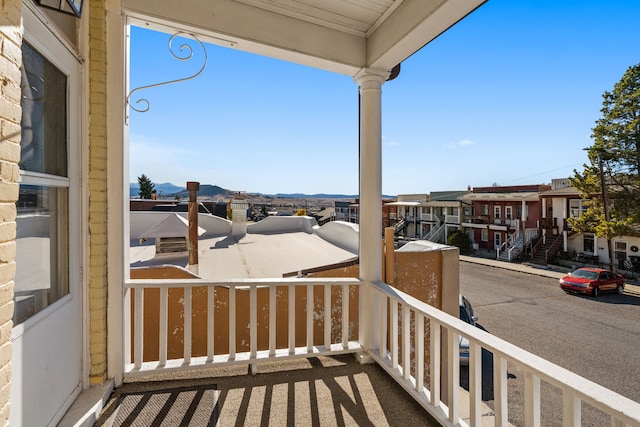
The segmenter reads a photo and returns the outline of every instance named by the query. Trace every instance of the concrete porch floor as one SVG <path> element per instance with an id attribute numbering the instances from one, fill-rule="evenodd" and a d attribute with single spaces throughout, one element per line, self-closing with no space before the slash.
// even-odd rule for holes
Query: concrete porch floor
<path id="1" fill-rule="evenodd" d="M 348 425 L 403 426 L 407 425 L 438 426 L 437 422 L 376 364 L 360 365 L 351 354 L 340 356 L 290 360 L 277 363 L 268 362 L 258 365 L 258 372 L 253 376 L 246 366 L 209 369 L 202 378 L 178 378 L 179 374 L 126 383 L 114 391 L 94 426 L 211 425 L 309 425 L 313 426 Z"/>

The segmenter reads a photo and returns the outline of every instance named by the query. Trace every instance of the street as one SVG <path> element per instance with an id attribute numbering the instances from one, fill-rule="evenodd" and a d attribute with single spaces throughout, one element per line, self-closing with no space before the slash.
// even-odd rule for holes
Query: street
<path id="1" fill-rule="evenodd" d="M 640 384 L 635 368 L 640 365 L 640 297 L 629 295 L 606 294 L 596 299 L 592 298 L 566 294 L 559 288 L 557 279 L 538 276 L 466 262 L 460 262 L 460 290 L 473 304 L 479 324 L 491 333 L 520 347 L 636 401 L 640 401 Z M 509 390 L 510 408 L 509 420 L 515 425 L 522 425 L 522 393 L 523 377 L 516 367 L 509 366 Z M 542 425 L 557 425 L 562 412 L 561 393 L 555 388 L 542 383 Z M 599 426 L 609 423 L 599 412 L 589 407 L 583 407 L 583 425 Z"/>

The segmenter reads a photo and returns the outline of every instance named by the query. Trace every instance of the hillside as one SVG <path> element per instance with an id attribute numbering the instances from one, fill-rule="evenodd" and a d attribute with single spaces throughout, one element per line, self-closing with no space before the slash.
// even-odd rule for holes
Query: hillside
<path id="1" fill-rule="evenodd" d="M 337 199 L 352 200 L 357 198 L 357 195 L 334 194 L 317 193 L 319 194 L 289 193 L 277 193 L 272 195 L 259 193 L 246 193 L 247 198 L 268 199 Z M 188 196 L 188 192 L 185 187 L 177 186 L 170 183 L 162 183 L 160 184 L 155 184 L 155 188 L 159 196 L 163 198 L 170 198 L 179 197 L 185 200 Z M 201 184 L 198 193 L 198 197 L 221 198 L 227 198 L 233 195 L 234 191 L 222 188 L 216 185 L 205 184 Z M 130 183 L 130 197 L 134 198 L 138 197 L 139 187 L 137 183 Z M 383 196 L 383 198 L 391 198 L 394 196 Z"/>

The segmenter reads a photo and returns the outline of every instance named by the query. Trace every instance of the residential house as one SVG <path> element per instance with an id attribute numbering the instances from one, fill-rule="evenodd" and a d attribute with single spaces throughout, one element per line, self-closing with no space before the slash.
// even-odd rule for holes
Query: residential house
<path id="1" fill-rule="evenodd" d="M 377 363 L 441 424 L 460 425 L 458 337 L 468 337 L 472 349 L 469 376 L 474 384 L 480 373 L 475 364 L 481 348 L 495 349 L 497 395 L 496 416 L 506 423 L 507 363 L 517 363 L 527 381 L 527 423 L 533 425 L 540 410 L 540 380 L 558 385 L 567 400 L 564 413 L 567 420 L 580 420 L 580 401 L 587 400 L 611 416 L 612 423 L 640 425 L 639 405 L 565 371 L 518 349 L 435 308 L 415 300 L 383 281 L 381 237 L 382 87 L 400 63 L 479 7 L 485 0 L 452 0 L 388 1 L 360 0 L 345 8 L 341 1 L 328 1 L 320 8 L 292 0 L 182 0 L 75 0 L 52 2 L 25 0 L 5 0 L 1 3 L 0 98 L 1 220 L 0 293 L 0 422 L 6 425 L 56 425 L 84 390 L 102 390 L 83 422 L 90 424 L 92 411 L 99 411 L 105 394 L 144 371 L 197 370 L 219 363 L 243 363 L 254 366 L 259 361 L 340 353 L 358 353 L 358 360 Z M 197 46 L 199 40 L 351 76 L 360 95 L 359 182 L 359 263 L 356 278 L 283 279 L 206 282 L 136 281 L 130 277 L 128 145 L 129 120 L 140 99 L 129 85 L 127 39 L 131 24 L 171 34 L 188 33 Z M 238 286 L 250 289 L 250 296 L 259 289 L 300 288 L 313 294 L 313 287 L 358 286 L 359 328 L 353 342 L 332 342 L 330 333 L 322 345 L 309 340 L 304 348 L 291 341 L 288 348 L 258 352 L 254 343 L 257 320 L 249 309 L 250 351 L 241 354 L 230 348 L 224 358 L 214 357 L 212 340 L 206 358 L 192 357 L 187 339 L 180 361 L 166 360 L 166 334 L 160 337 L 159 359 L 142 364 L 144 287 L 153 287 L 162 297 L 172 285 L 183 294 L 184 332 L 191 331 L 192 288 L 202 285 L 206 288 L 225 287 L 232 296 Z M 470 386 L 470 424 L 480 425 L 480 394 L 477 386 Z M 441 325 L 425 340 L 425 323 Z M 408 349 L 412 341 L 417 347 L 414 370 Z M 451 268 L 442 273 L 454 279 L 459 272 Z M 235 316 L 229 315 L 229 330 L 235 330 Z M 307 309 L 307 327 L 313 323 L 312 311 Z M 206 301 L 213 314 L 212 292 Z M 168 306 L 160 301 L 160 314 Z M 154 320 L 166 325 L 166 317 Z M 412 325 L 409 318 L 423 319 Z"/>
<path id="2" fill-rule="evenodd" d="M 336 202 L 336 215 L 334 220 L 343 220 L 352 223 L 359 224 L 360 218 L 360 208 L 359 199 L 356 198 L 354 202 Z M 385 227 L 389 227 L 396 223 L 397 213 L 396 207 L 391 205 L 394 200 L 382 199 L 381 203 L 382 223 L 381 235 Z M 338 214 L 338 209 L 340 209 L 340 214 Z"/>
<path id="3" fill-rule="evenodd" d="M 519 186 L 506 186 L 476 187 L 469 193 L 460 197 L 460 201 L 472 203 L 472 212 L 470 217 L 464 220 L 462 227 L 468 230 L 475 248 L 488 251 L 496 251 L 497 256 L 510 260 L 515 258 L 538 234 L 539 221 L 542 216 L 540 193 L 551 189 L 550 185 L 523 185 Z"/>
<path id="4" fill-rule="evenodd" d="M 350 206 L 351 202 L 347 201 L 335 201 L 334 204 L 335 208 L 335 212 L 334 216 L 331 220 L 340 221 L 344 221 L 349 222 L 349 218 Z"/>
<path id="5" fill-rule="evenodd" d="M 577 218 L 586 210 L 590 199 L 583 199 L 582 195 L 576 188 L 571 186 L 568 178 L 552 179 L 551 189 L 540 193 L 542 208 L 542 215 L 541 226 L 543 239 L 533 253 L 534 263 L 543 264 L 559 256 L 567 260 L 569 265 L 586 265 L 609 266 L 609 244 L 606 238 L 598 237 L 593 233 L 579 233 L 574 231 L 567 220 L 571 218 Z M 633 236 L 616 236 L 611 241 L 611 251 L 613 258 L 613 265 L 615 269 L 633 272 L 637 271 L 640 264 L 640 238 Z M 601 197 L 599 194 L 592 197 Z"/>
<path id="6" fill-rule="evenodd" d="M 460 229 L 463 220 L 471 215 L 471 210 L 472 206 L 471 202 L 462 200 L 461 197 L 466 195 L 471 191 L 438 191 L 430 193 L 428 201 L 420 207 L 421 235 L 423 239 L 439 243 L 447 243 L 447 237 L 453 232 Z"/>
<path id="7" fill-rule="evenodd" d="M 420 215 L 421 208 L 429 199 L 429 194 L 399 194 L 396 201 L 388 202 L 383 205 L 388 209 L 395 209 L 395 221 L 389 221 L 389 226 L 394 227 L 394 233 L 398 236 L 410 239 L 418 239 L 422 238 L 421 218 Z"/>

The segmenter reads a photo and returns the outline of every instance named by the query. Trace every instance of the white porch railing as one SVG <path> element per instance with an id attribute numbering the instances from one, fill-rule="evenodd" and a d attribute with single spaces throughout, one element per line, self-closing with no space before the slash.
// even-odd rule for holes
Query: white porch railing
<path id="1" fill-rule="evenodd" d="M 560 389 L 563 399 L 562 426 L 580 426 L 582 403 L 590 405 L 610 416 L 612 426 L 640 426 L 640 404 L 622 396 L 466 323 L 383 283 L 366 284 L 357 279 L 342 278 L 336 279 L 316 279 L 256 279 L 210 282 L 198 279 L 178 280 L 137 280 L 125 284 L 126 294 L 135 293 L 134 314 L 125 309 L 125 344 L 131 341 L 128 331 L 133 330 L 133 351 L 125 345 L 125 376 L 209 367 L 225 364 L 247 364 L 252 366 L 261 361 L 365 351 L 357 340 L 349 340 L 349 287 L 356 285 L 360 294 L 372 291 L 377 298 L 380 317 L 366 326 L 376 331 L 380 348 L 369 349 L 368 354 L 443 426 L 481 426 L 482 349 L 493 353 L 495 426 L 508 426 L 507 363 L 516 365 L 525 373 L 524 422 L 527 426 L 540 426 L 541 400 L 540 385 L 542 381 Z M 306 346 L 295 346 L 295 298 L 289 298 L 286 309 L 288 345 L 282 348 L 276 347 L 276 330 L 283 326 L 276 323 L 277 288 L 285 288 L 288 297 L 300 288 L 306 288 Z M 168 292 L 170 288 L 184 288 L 183 310 L 184 354 L 180 359 L 167 360 L 168 317 Z M 207 352 L 205 356 L 191 357 L 192 288 L 207 286 Z M 157 321 L 159 325 L 159 360 L 143 361 L 144 325 L 144 289 L 157 289 L 160 297 Z M 229 289 L 229 348 L 227 354 L 215 354 L 214 332 L 215 288 Z M 238 290 L 249 291 L 249 318 L 250 348 L 248 352 L 236 352 L 235 339 L 240 325 L 236 324 L 236 294 Z M 463 335 L 470 342 L 469 381 L 469 424 L 462 420 L 460 412 L 464 399 L 460 391 L 459 339 Z M 258 350 L 258 289 L 268 288 L 268 349 Z M 339 322 L 339 333 L 332 332 L 332 314 L 336 307 L 332 303 L 332 290 L 335 286 L 340 294 L 341 314 Z M 323 343 L 319 345 L 313 341 L 314 321 L 323 318 Z M 323 289 L 323 303 L 320 311 L 313 296 L 316 286 Z M 131 306 L 130 296 L 125 299 L 125 307 Z"/>
<path id="2" fill-rule="evenodd" d="M 420 216 L 421 221 L 434 221 L 434 215 L 430 213 L 421 213 Z"/>
<path id="3" fill-rule="evenodd" d="M 610 426 L 640 426 L 640 404 L 620 395 L 464 322 L 383 283 L 375 283 L 374 288 L 378 295 L 381 316 L 376 327 L 380 334 L 380 343 L 386 343 L 389 330 L 389 347 L 382 345 L 370 354 L 406 391 L 444 426 L 468 425 L 460 417 L 462 398 L 458 385 L 460 377 L 459 350 L 459 338 L 464 335 L 469 341 L 469 426 L 484 425 L 481 414 L 482 390 L 482 370 L 481 355 L 483 349 L 493 353 L 494 373 L 494 426 L 508 426 L 509 403 L 507 396 L 507 363 L 516 364 L 524 372 L 524 426 L 540 426 L 541 400 L 540 384 L 544 381 L 562 391 L 563 411 L 557 425 L 568 426 L 580 426 L 582 403 L 591 405 L 610 417 Z M 447 354 L 446 372 L 441 369 L 441 354 Z M 446 396 L 442 396 L 442 389 L 447 389 Z"/>
<path id="4" fill-rule="evenodd" d="M 126 316 L 133 321 L 133 328 L 125 320 L 125 376 L 133 376 L 153 372 L 166 372 L 232 364 L 253 364 L 264 360 L 297 357 L 310 357 L 322 355 L 356 352 L 362 349 L 358 341 L 349 341 L 349 286 L 360 285 L 360 280 L 347 278 L 333 279 L 329 278 L 311 279 L 284 278 L 280 279 L 243 279 L 212 282 L 199 279 L 163 280 L 135 280 L 126 284 L 125 288 L 134 293 L 134 312 Z M 183 307 L 183 358 L 168 359 L 168 326 L 169 308 L 168 295 L 171 288 L 184 288 Z M 158 360 L 143 361 L 145 336 L 144 323 L 145 315 L 144 310 L 144 289 L 158 289 L 160 293 L 158 315 Z M 192 357 L 192 326 L 193 312 L 192 289 L 207 287 L 207 311 L 206 356 Z M 228 328 L 229 348 L 226 354 L 215 354 L 214 314 L 216 309 L 215 288 L 228 289 Z M 237 291 L 249 291 L 249 352 L 236 352 L 236 338 L 239 332 L 236 317 L 238 313 Z M 258 289 L 269 288 L 268 311 L 268 349 L 258 350 L 258 331 L 257 326 L 258 306 Z M 287 347 L 276 348 L 276 318 L 277 288 L 286 289 L 287 303 Z M 306 288 L 306 347 L 296 347 L 296 326 L 295 299 L 296 288 Z M 313 332 L 316 308 L 314 304 L 314 288 L 318 286 L 324 288 L 323 314 L 324 342 L 319 345 L 313 342 Z M 332 342 L 332 309 L 331 296 L 333 287 L 339 287 L 342 313 L 339 331 L 340 342 Z M 133 351 L 126 346 L 131 340 L 129 333 L 133 329 Z M 125 301 L 125 307 L 131 305 L 129 294 Z"/>
<path id="5" fill-rule="evenodd" d="M 457 215 L 451 215 L 447 214 L 445 217 L 445 223 L 450 224 L 460 224 L 460 217 Z"/>
<path id="6" fill-rule="evenodd" d="M 539 229 L 537 228 L 526 228 L 525 231 L 525 237 L 524 241 L 525 245 L 528 245 L 531 241 L 539 236 Z"/>

